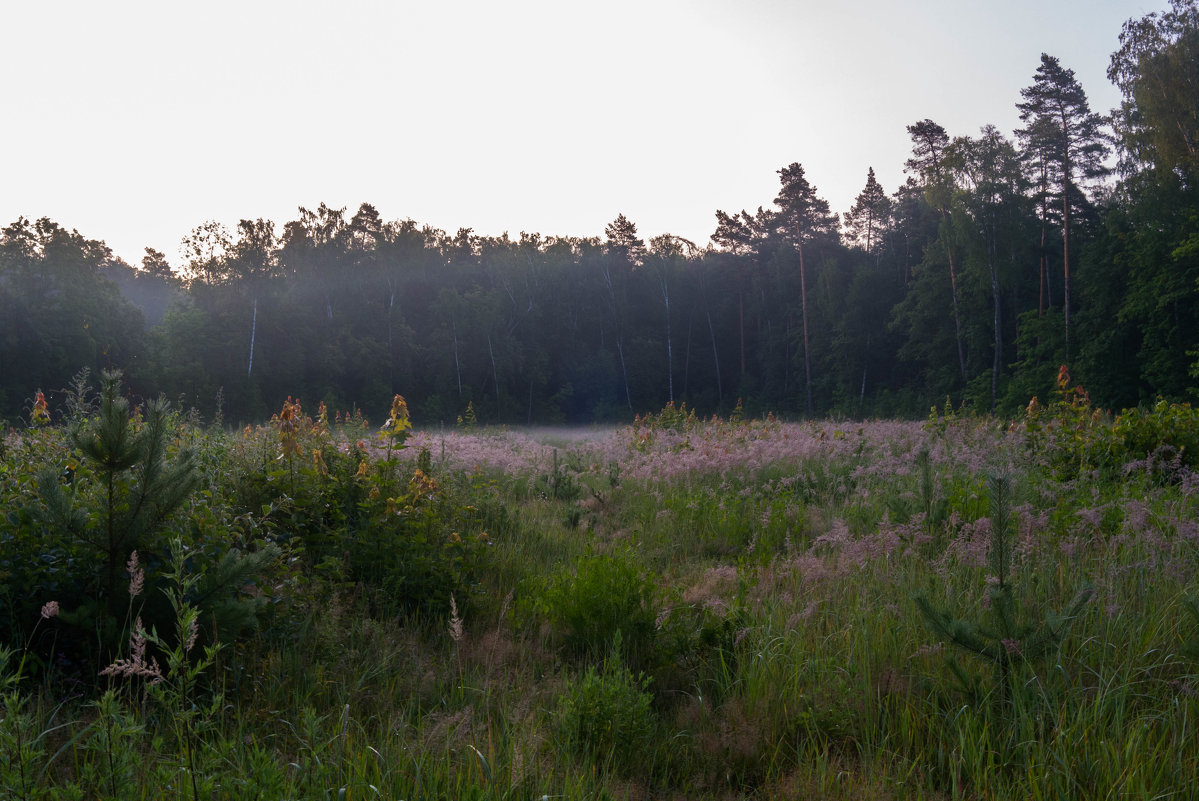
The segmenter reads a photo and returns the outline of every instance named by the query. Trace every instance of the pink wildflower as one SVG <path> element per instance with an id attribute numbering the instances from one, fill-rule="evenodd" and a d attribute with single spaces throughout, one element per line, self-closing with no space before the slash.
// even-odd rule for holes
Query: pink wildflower
<path id="1" fill-rule="evenodd" d="M 141 621 L 140 617 L 136 620 L 130 639 L 130 647 L 131 655 L 129 659 L 118 659 L 99 673 L 103 676 L 118 677 L 139 677 L 148 678 L 152 684 L 160 683 L 164 677 L 156 660 L 152 656 L 148 663 L 145 659 L 145 655 L 147 643 L 147 636 Z"/>
<path id="2" fill-rule="evenodd" d="M 135 549 L 131 554 L 127 563 L 127 571 L 130 575 L 129 593 L 131 598 L 136 597 L 141 593 L 144 587 L 144 570 L 140 567 L 139 562 L 138 554 Z"/>

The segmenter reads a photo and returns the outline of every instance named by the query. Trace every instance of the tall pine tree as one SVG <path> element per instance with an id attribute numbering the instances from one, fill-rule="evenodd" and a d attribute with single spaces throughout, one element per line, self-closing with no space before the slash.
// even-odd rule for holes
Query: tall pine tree
<path id="1" fill-rule="evenodd" d="M 796 250 L 799 262 L 804 356 L 806 406 L 809 417 L 813 414 L 810 340 L 809 335 L 809 309 L 807 297 L 805 255 L 805 244 L 821 236 L 835 236 L 837 222 L 836 216 L 831 214 L 828 202 L 817 196 L 815 188 L 806 180 L 803 167 L 797 162 L 778 171 L 782 185 L 775 201 L 780 210 L 777 220 L 780 231 Z"/>
<path id="2" fill-rule="evenodd" d="M 1054 167 L 1048 178 L 1053 184 L 1060 205 L 1063 247 L 1063 284 L 1064 340 L 1068 359 L 1071 301 L 1071 250 L 1073 212 L 1087 202 L 1083 189 L 1086 182 L 1101 178 L 1108 173 L 1104 160 L 1110 151 L 1104 118 L 1090 110 L 1086 95 L 1076 79 L 1073 71 L 1062 67 L 1058 59 L 1043 53 L 1032 85 L 1022 90 L 1023 102 L 1017 104 L 1021 119 L 1027 125 L 1017 133 L 1027 149 L 1044 150 Z"/>

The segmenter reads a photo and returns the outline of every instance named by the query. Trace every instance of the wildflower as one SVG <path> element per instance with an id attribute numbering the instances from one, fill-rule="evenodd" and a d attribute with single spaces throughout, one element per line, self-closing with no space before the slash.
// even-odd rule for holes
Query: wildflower
<path id="1" fill-rule="evenodd" d="M 430 500 L 436 495 L 440 488 L 435 479 L 425 473 L 421 469 L 416 468 L 409 482 L 409 490 L 414 499 L 427 496 Z"/>
<path id="2" fill-rule="evenodd" d="M 1070 381 L 1070 376 L 1066 365 L 1061 365 L 1058 372 L 1056 382 L 1060 390 L 1064 392 L 1068 389 Z"/>
<path id="3" fill-rule="evenodd" d="M 42 391 L 38 390 L 36 393 L 31 414 L 31 424 L 36 426 L 50 424 L 50 419 L 46 400 Z"/>
<path id="4" fill-rule="evenodd" d="M 463 634 L 463 623 L 460 617 L 453 594 L 451 594 L 450 603 L 450 611 L 449 632 L 452 640 L 457 644 L 461 641 Z"/>
<path id="5" fill-rule="evenodd" d="M 280 412 L 274 419 L 278 429 L 278 437 L 284 455 L 291 457 L 298 455 L 301 449 L 297 439 L 300 417 L 302 411 L 299 402 L 293 401 L 289 395 Z"/>
<path id="6" fill-rule="evenodd" d="M 184 651 L 190 652 L 193 648 L 197 639 L 198 633 L 198 618 L 194 617 L 190 620 L 189 634 Z"/>
<path id="7" fill-rule="evenodd" d="M 397 514 L 398 512 L 397 506 L 395 498 L 388 498 L 386 502 L 386 507 L 385 512 L 389 515 Z"/>
<path id="8" fill-rule="evenodd" d="M 130 576 L 129 593 L 131 598 L 136 597 L 142 592 L 144 585 L 144 570 L 140 567 L 138 554 L 136 550 L 133 550 L 127 563 L 127 571 Z"/>
<path id="9" fill-rule="evenodd" d="M 368 494 L 369 499 L 374 500 L 378 499 L 380 497 L 381 493 L 377 485 L 372 487 Z"/>
<path id="10" fill-rule="evenodd" d="M 139 677 L 148 678 L 153 685 L 165 680 L 161 670 L 153 656 L 148 663 L 145 658 L 145 654 L 147 643 L 147 635 L 139 616 L 130 637 L 130 647 L 131 655 L 129 659 L 118 659 L 99 673 L 103 676 L 118 677 Z"/>
<path id="11" fill-rule="evenodd" d="M 313 427 L 313 433 L 318 434 L 327 432 L 329 427 L 329 422 L 327 408 L 325 402 L 321 401 L 318 408 L 318 414 L 317 419 Z"/>
<path id="12" fill-rule="evenodd" d="M 479 533 L 479 540 L 483 543 L 489 545 L 491 544 L 488 533 L 486 531 Z"/>
<path id="13" fill-rule="evenodd" d="M 58 616 L 60 611 L 59 602 L 55 601 L 49 601 L 41 608 L 41 618 L 48 620 Z"/>
<path id="14" fill-rule="evenodd" d="M 328 468 L 323 458 L 323 454 L 321 450 L 317 449 L 312 451 L 314 465 L 318 473 L 323 476 L 327 476 L 329 473 Z"/>
<path id="15" fill-rule="evenodd" d="M 458 532 L 452 532 L 450 536 L 450 542 L 455 543 L 461 543 L 462 541 L 460 536 Z"/>
<path id="16" fill-rule="evenodd" d="M 356 474 L 356 478 L 367 478 L 367 473 L 368 467 L 367 462 L 364 460 L 360 462 Z"/>
<path id="17" fill-rule="evenodd" d="M 408 407 L 402 395 L 396 394 L 393 399 L 388 419 L 380 433 L 380 437 L 388 441 L 389 446 L 403 447 L 404 443 L 410 435 L 411 425 Z"/>

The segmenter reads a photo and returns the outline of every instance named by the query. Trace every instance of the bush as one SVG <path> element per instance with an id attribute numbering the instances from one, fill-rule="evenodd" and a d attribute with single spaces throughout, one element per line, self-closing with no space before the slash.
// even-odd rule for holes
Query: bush
<path id="1" fill-rule="evenodd" d="M 1030 448 L 1041 453 L 1054 476 L 1060 480 L 1070 480 L 1085 472 L 1112 466 L 1113 449 L 1116 444 L 1112 431 L 1110 417 L 1103 411 L 1094 407 L 1086 390 L 1080 385 L 1073 385 L 1065 364 L 1059 369 L 1054 392 L 1057 399 L 1043 407 L 1035 396 L 1026 408 L 1025 425 Z"/>
<path id="2" fill-rule="evenodd" d="M 642 756 L 652 731 L 651 696 L 647 689 L 651 681 L 642 674 L 634 676 L 620 660 L 621 638 L 618 633 L 613 640 L 610 654 L 599 670 L 592 664 L 578 681 L 569 686 L 559 701 L 560 723 L 565 740 L 575 750 L 621 769 L 628 769 Z"/>
<path id="3" fill-rule="evenodd" d="M 534 612 L 550 623 L 564 650 L 571 656 L 596 658 L 613 642 L 620 642 L 630 664 L 642 665 L 651 657 L 654 643 L 656 610 L 654 602 L 654 587 L 631 552 L 611 555 L 591 554 L 580 558 L 574 571 L 562 572 L 548 581 L 533 600 Z"/>
<path id="4" fill-rule="evenodd" d="M 365 587 L 375 610 L 388 615 L 395 612 L 445 614 L 451 595 L 468 604 L 478 565 L 489 541 L 483 512 L 458 498 L 454 487 L 431 475 L 431 458 L 423 452 L 414 468 L 392 456 L 403 446 L 411 426 L 403 398 L 396 395 L 389 420 L 378 437 L 387 445 L 386 458 L 372 459 L 363 440 L 343 445 L 330 432 L 323 405 L 316 419 L 306 416 L 298 403 L 289 399 L 271 425 L 247 430 L 238 447 L 238 464 L 230 479 L 229 492 L 242 514 L 255 518 L 280 542 L 303 554 L 308 569 L 325 579 Z"/>
<path id="5" fill-rule="evenodd" d="M 201 611 L 207 639 L 219 631 L 227 640 L 256 625 L 256 617 L 267 601 L 253 583 L 278 561 L 279 549 L 249 537 L 237 548 L 222 502 L 204 488 L 207 478 L 195 451 L 181 444 L 192 436 L 186 421 L 159 399 L 135 409 L 120 391 L 120 373 L 106 372 L 102 377 L 100 403 L 94 410 L 78 403 L 75 418 L 67 430 L 46 427 L 30 433 L 0 467 L 0 501 L 6 510 L 5 525 L 0 533 L 0 643 L 19 644 L 42 604 L 55 600 L 62 612 L 32 645 L 34 664 L 41 664 L 52 647 L 60 665 L 85 676 L 115 653 L 138 613 L 150 628 L 167 620 L 159 569 L 172 556 L 174 539 L 186 549 L 188 564 L 207 576 L 190 601 Z M 145 594 L 135 602 L 128 588 L 134 573 L 144 570 Z M 207 502 L 191 507 L 190 500 L 202 493 Z"/>
<path id="6" fill-rule="evenodd" d="M 1180 464 L 1193 468 L 1199 463 L 1199 413 L 1188 404 L 1177 404 L 1159 400 L 1150 410 L 1134 409 L 1126 410 L 1119 415 L 1113 427 L 1113 433 L 1121 443 L 1127 457 L 1136 460 L 1159 458 L 1168 461 L 1176 458 Z"/>

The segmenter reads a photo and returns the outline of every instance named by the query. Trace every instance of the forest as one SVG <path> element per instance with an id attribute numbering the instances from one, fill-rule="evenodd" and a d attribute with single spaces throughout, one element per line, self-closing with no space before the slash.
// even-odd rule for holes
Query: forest
<path id="1" fill-rule="evenodd" d="M 836 217 L 796 163 L 780 168 L 778 197 L 756 211 L 718 212 L 710 247 L 667 236 L 642 241 L 633 222 L 618 215 L 601 239 L 474 237 L 322 206 L 282 226 L 246 219 L 231 233 L 209 222 L 190 234 L 179 269 L 151 250 L 138 268 L 117 261 L 106 246 L 48 220 L 17 220 L 0 240 L 0 644 L 0 797 L 28 801 L 384 799 L 856 799 L 955 801 L 1182 797 L 1199 783 L 1199 414 L 1185 401 L 1199 382 L 1197 330 L 1199 1 L 1175 0 L 1170 11 L 1127 23 L 1110 69 L 1126 100 L 1110 120 L 1093 113 L 1068 69 L 1045 55 L 1019 106 L 1026 125 L 1011 142 L 993 128 L 955 139 L 930 119 L 912 123 L 908 183 L 889 196 L 872 177 L 849 213 Z M 625 420 L 625 424 L 544 428 L 525 423 Z"/>
<path id="2" fill-rule="evenodd" d="M 705 414 L 770 410 L 789 418 L 923 416 L 932 404 L 1011 414 L 1050 390 L 1056 370 L 1064 363 L 1106 409 L 1187 398 L 1196 381 L 1199 341 L 1198 36 L 1191 3 L 1178 3 L 1174 11 L 1127 23 L 1108 70 L 1124 101 L 1109 117 L 1092 108 L 1071 69 L 1045 54 L 1017 104 L 1022 125 L 1011 138 L 992 126 L 952 135 L 931 119 L 913 120 L 906 183 L 889 192 L 867 167 L 854 207 L 834 215 L 798 162 L 780 167 L 778 194 L 754 210 L 715 210 L 715 228 L 706 246 L 667 234 L 644 241 L 623 213 L 606 227 L 604 237 L 477 235 L 468 227 L 451 234 L 410 220 L 383 221 L 374 207 L 301 209 L 292 221 L 242 220 L 233 231 L 215 222 L 200 223 L 182 242 L 179 264 L 149 247 L 138 266 L 116 259 L 105 245 L 49 219 L 17 219 L 0 234 L 0 416 L 24 418 L 37 389 L 54 399 L 80 369 L 122 369 L 136 394 L 165 396 L 230 423 L 264 419 L 289 396 L 380 416 L 398 391 L 412 400 L 415 419 L 426 425 L 450 424 L 469 407 L 482 422 L 514 424 L 627 420 L 672 402 Z"/>

